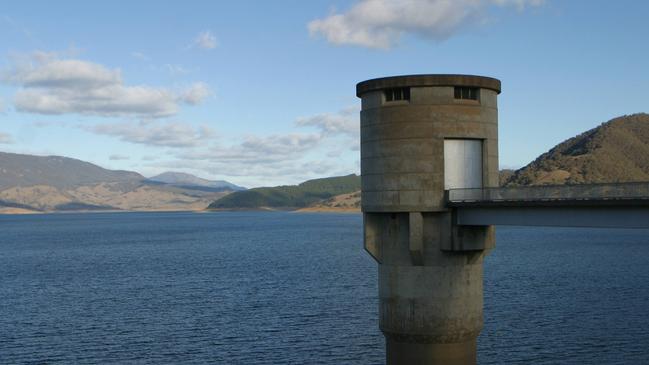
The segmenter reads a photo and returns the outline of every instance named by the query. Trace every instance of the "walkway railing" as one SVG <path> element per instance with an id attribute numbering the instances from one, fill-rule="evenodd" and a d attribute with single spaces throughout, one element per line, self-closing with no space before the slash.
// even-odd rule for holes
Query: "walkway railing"
<path id="1" fill-rule="evenodd" d="M 631 200 L 649 200 L 649 182 L 640 182 L 638 183 L 583 184 L 579 185 L 556 185 L 513 187 L 467 189 L 452 189 L 448 191 L 448 201 L 450 205 L 457 203 L 501 203 L 510 202 L 514 203 L 539 202 L 604 201 Z"/>

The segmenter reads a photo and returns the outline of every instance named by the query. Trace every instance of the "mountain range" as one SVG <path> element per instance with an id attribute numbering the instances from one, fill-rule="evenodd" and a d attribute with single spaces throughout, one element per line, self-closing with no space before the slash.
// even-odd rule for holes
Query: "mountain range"
<path id="1" fill-rule="evenodd" d="M 57 156 L 33 156 L 0 152 L 0 212 L 95 210 L 186 210 L 221 209 L 290 209 L 313 210 L 360 210 L 360 176 L 351 175 L 310 180 L 297 185 L 246 189 L 225 181 L 211 181 L 181 172 L 166 172 L 148 179 L 136 172 L 105 169 L 93 164 L 75 159 Z M 503 186 L 649 181 L 649 114 L 641 113 L 616 118 L 560 143 L 519 170 L 501 170 L 500 179 Z"/>
<path id="2" fill-rule="evenodd" d="M 239 191 L 243 188 L 225 181 L 211 181 L 187 174 L 174 172 L 164 173 L 149 179 L 136 172 L 105 169 L 85 161 L 59 156 L 35 156 L 0 152 L 0 212 L 63 211 L 96 210 L 202 210 L 215 200 L 234 191 Z"/>

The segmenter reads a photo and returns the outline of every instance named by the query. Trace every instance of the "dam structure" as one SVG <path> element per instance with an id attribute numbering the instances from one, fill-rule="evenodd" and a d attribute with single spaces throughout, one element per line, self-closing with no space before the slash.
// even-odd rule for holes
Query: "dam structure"
<path id="1" fill-rule="evenodd" d="M 498 135 L 498 98 L 502 83 L 494 78 L 469 75 L 410 75 L 374 79 L 361 82 L 356 86 L 356 94 L 361 100 L 361 178 L 365 249 L 378 263 L 379 326 L 386 339 L 386 364 L 418 365 L 436 365 L 477 364 L 477 338 L 483 326 L 483 261 L 495 244 L 495 225 L 520 225 L 649 228 L 649 183 L 518 188 L 499 188 Z"/>
<path id="2" fill-rule="evenodd" d="M 495 244 L 494 228 L 490 226 L 453 226 L 452 210 L 447 207 L 445 189 L 498 187 L 498 119 L 497 98 L 502 83 L 494 78 L 460 75 L 415 75 L 368 80 L 357 84 L 357 96 L 362 99 L 361 120 L 361 152 L 362 208 L 364 215 L 364 247 L 379 264 L 379 325 L 386 338 L 387 364 L 468 364 L 476 362 L 476 340 L 483 326 L 483 258 Z"/>

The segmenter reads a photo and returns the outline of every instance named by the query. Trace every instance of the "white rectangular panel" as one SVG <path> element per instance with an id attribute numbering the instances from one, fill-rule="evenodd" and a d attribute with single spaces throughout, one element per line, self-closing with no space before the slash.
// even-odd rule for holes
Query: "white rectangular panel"
<path id="1" fill-rule="evenodd" d="M 470 188 L 480 188 L 483 186 L 482 181 L 482 166 L 483 162 L 482 151 L 482 140 L 477 140 L 448 139 L 444 141 L 444 165 L 445 189 Z"/>

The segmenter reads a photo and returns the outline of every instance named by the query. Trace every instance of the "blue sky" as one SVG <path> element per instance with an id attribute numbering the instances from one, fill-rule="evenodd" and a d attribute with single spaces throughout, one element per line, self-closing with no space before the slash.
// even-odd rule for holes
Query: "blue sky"
<path id="1" fill-rule="evenodd" d="M 464 73 L 498 77 L 504 85 L 500 100 L 500 167 L 521 167 L 559 142 L 620 115 L 649 111 L 649 48 L 645 44 L 649 34 L 648 1 L 475 0 L 241 1 L 126 2 L 50 1 L 7 1 L 0 9 L 0 151 L 44 155 L 61 155 L 89 161 L 107 168 L 135 170 L 147 176 L 169 170 L 189 172 L 205 178 L 223 179 L 246 186 L 292 184 L 311 178 L 359 172 L 357 82 L 374 77 L 421 73 Z"/>

